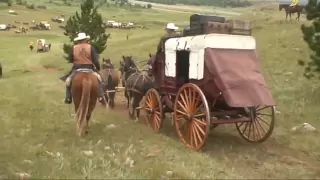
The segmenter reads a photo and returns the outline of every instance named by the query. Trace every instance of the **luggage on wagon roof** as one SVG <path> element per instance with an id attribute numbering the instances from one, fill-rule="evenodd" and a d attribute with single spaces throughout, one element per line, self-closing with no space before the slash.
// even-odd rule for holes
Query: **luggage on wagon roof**
<path id="1" fill-rule="evenodd" d="M 194 14 L 190 16 L 190 29 L 188 32 L 189 35 L 197 35 L 206 34 L 207 32 L 209 22 L 225 23 L 225 18 L 223 17 L 210 15 L 206 15 Z"/>

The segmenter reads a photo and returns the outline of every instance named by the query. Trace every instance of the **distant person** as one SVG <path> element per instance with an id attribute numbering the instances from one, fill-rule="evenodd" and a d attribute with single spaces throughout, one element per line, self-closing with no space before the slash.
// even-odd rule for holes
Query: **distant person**
<path id="1" fill-rule="evenodd" d="M 293 7 L 294 8 L 299 5 L 299 0 L 292 0 L 292 4 L 291 2 L 290 7 Z"/>
<path id="2" fill-rule="evenodd" d="M 69 55 L 69 59 L 68 57 L 69 62 L 73 63 L 72 70 L 67 75 L 60 78 L 61 80 L 66 81 L 68 77 L 69 78 L 70 78 L 74 75 L 73 71 L 80 69 L 90 69 L 96 72 L 101 70 L 100 69 L 100 64 L 98 59 L 98 55 L 96 50 L 93 46 L 88 43 L 90 36 L 88 36 L 84 33 L 79 33 L 78 36 L 74 40 L 77 44 L 72 47 L 72 51 Z M 65 103 L 67 104 L 71 104 L 72 102 L 71 87 L 71 82 L 70 85 L 66 87 L 66 94 Z M 101 96 L 103 96 L 102 82 L 98 79 L 101 92 Z M 100 96 L 99 101 L 101 101 L 102 100 Z"/>
<path id="3" fill-rule="evenodd" d="M 157 48 L 157 53 L 158 53 L 164 50 L 164 44 L 166 40 L 172 37 L 179 37 L 179 36 L 176 31 L 177 30 L 180 28 L 178 27 L 173 23 L 168 23 L 165 29 L 166 33 L 165 35 L 161 37 L 160 41 Z"/>
<path id="4" fill-rule="evenodd" d="M 30 51 L 33 51 L 34 48 L 32 40 L 29 44 Z"/>

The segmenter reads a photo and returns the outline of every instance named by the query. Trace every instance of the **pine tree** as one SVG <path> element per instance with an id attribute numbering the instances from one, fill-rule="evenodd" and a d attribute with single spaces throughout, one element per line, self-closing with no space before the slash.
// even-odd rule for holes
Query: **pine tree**
<path id="1" fill-rule="evenodd" d="M 301 27 L 302 32 L 304 37 L 303 37 L 305 42 L 307 43 L 309 47 L 314 53 L 310 56 L 310 60 L 306 63 L 303 61 L 299 61 L 299 64 L 305 67 L 305 69 L 304 76 L 309 79 L 316 76 L 320 79 L 320 3 L 317 3 L 317 0 L 309 0 L 308 4 L 305 8 L 307 15 L 307 20 L 312 21 L 312 25 L 309 26 L 303 25 Z"/>
<path id="2" fill-rule="evenodd" d="M 107 41 L 110 36 L 110 34 L 106 34 L 106 33 L 101 14 L 98 13 L 98 6 L 94 7 L 94 0 L 85 0 L 81 5 L 81 12 L 79 15 L 78 10 L 75 15 L 70 17 L 67 21 L 66 23 L 64 35 L 69 37 L 70 43 L 67 43 L 63 45 L 63 49 L 65 54 L 66 54 L 65 58 L 69 55 L 72 50 L 72 46 L 74 43 L 73 41 L 76 36 L 77 38 L 77 33 L 83 32 L 90 36 L 90 38 L 89 43 L 96 49 L 98 54 L 100 54 L 106 49 L 107 45 Z"/>

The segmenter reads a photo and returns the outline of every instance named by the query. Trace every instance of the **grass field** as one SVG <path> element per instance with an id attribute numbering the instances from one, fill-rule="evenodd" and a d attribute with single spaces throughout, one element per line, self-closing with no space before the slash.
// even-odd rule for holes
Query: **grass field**
<path id="1" fill-rule="evenodd" d="M 307 81 L 302 75 L 303 69 L 297 65 L 297 61 L 307 59 L 310 52 L 302 39 L 300 24 L 306 22 L 304 16 L 300 22 L 284 23 L 284 14 L 275 9 L 257 11 L 254 16 L 249 10 L 236 18 L 252 19 L 254 36 L 258 43 L 258 52 L 261 58 L 264 75 L 278 104 L 276 128 L 273 134 L 266 142 L 256 145 L 246 143 L 238 134 L 234 125 L 220 126 L 213 130 L 203 151 L 195 152 L 183 147 L 168 119 L 162 133 L 156 134 L 146 125 L 128 120 L 122 93 L 117 94 L 116 109 L 112 111 L 97 107 L 94 113 L 90 134 L 85 138 L 81 139 L 76 136 L 74 119 L 70 116 L 71 106 L 64 105 L 65 85 L 58 79 L 71 68 L 62 57 L 62 45 L 67 39 L 55 23 L 51 31 L 35 32 L 31 31 L 24 35 L 16 34 L 12 31 L 0 33 L 0 61 L 4 69 L 4 76 L 0 81 L 0 179 L 16 178 L 23 173 L 30 174 L 32 179 L 49 178 L 95 179 L 110 178 L 194 178 L 227 178 L 242 179 L 251 178 L 320 179 L 320 152 L 319 133 L 290 133 L 291 127 L 306 122 L 320 129 L 319 116 L 320 94 L 318 81 Z M 101 56 L 111 59 L 117 66 L 122 55 L 133 55 L 136 60 L 147 60 L 149 52 L 154 52 L 165 23 L 171 21 L 181 25 L 188 23 L 189 14 L 185 13 L 145 10 L 130 10 L 104 7 L 101 11 L 105 20 L 110 19 L 125 21 L 134 21 L 149 28 L 148 30 L 137 29 L 131 30 L 108 30 L 111 34 L 107 49 Z M 0 4 L 0 23 L 12 23 L 16 20 L 25 22 L 45 20 L 61 14 L 71 15 L 78 7 L 67 7 L 47 4 L 47 10 L 28 10 L 24 7 L 16 6 L 9 8 L 18 11 L 18 16 L 7 15 L 8 8 Z M 29 41 L 34 41 L 43 37 L 52 43 L 52 51 L 38 54 L 28 49 Z M 93 151 L 92 156 L 83 151 Z M 130 39 L 126 40 L 126 34 L 130 34 Z M 109 128 L 110 124 L 114 124 L 116 128 Z M 239 12 L 245 12 L 242 8 Z"/>

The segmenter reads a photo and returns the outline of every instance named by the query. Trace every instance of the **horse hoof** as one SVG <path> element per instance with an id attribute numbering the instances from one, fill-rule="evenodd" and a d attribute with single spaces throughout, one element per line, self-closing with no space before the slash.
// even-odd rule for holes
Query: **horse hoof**
<path id="1" fill-rule="evenodd" d="M 83 133 L 86 135 L 88 135 L 89 131 L 87 130 Z"/>

